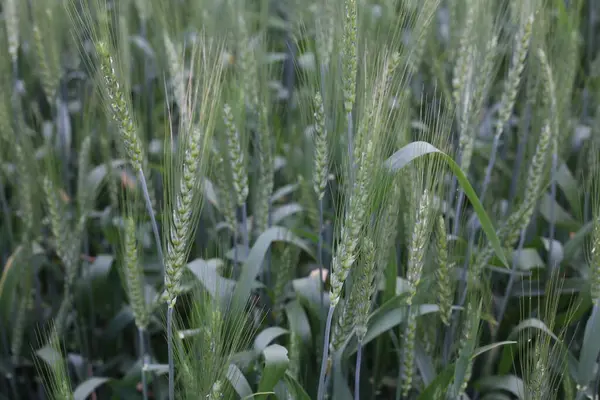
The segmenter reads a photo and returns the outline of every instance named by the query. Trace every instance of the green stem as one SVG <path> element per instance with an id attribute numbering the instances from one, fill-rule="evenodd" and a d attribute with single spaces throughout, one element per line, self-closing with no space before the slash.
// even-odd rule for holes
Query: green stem
<path id="1" fill-rule="evenodd" d="M 174 373 L 175 373 L 174 368 L 173 343 L 172 332 L 173 306 L 169 305 L 167 311 L 167 328 L 168 360 L 169 372 L 168 376 L 168 380 L 169 400 L 175 400 Z"/>
<path id="2" fill-rule="evenodd" d="M 356 362 L 355 379 L 354 396 L 354 400 L 359 400 L 360 396 L 360 375 L 362 356 L 362 351 L 363 347 L 362 344 L 362 340 L 358 340 L 357 355 Z"/>
<path id="3" fill-rule="evenodd" d="M 145 371 L 145 360 L 146 356 L 145 351 L 145 345 L 144 328 L 138 328 L 139 348 L 139 356 L 142 363 L 141 368 L 142 389 L 143 395 L 143 400 L 148 400 L 148 389 Z"/>
<path id="4" fill-rule="evenodd" d="M 319 198 L 319 221 L 318 244 L 318 250 L 317 257 L 318 255 L 319 273 L 320 297 L 320 303 L 321 309 L 324 309 L 324 293 L 323 270 L 323 257 L 322 253 L 323 241 L 323 198 Z"/>
<path id="5" fill-rule="evenodd" d="M 327 317 L 325 329 L 324 339 L 323 354 L 321 362 L 321 367 L 319 379 L 317 400 L 323 400 L 326 391 L 325 378 L 327 370 L 328 359 L 329 353 L 329 339 L 331 328 L 333 313 L 336 306 L 330 305 Z"/>
<path id="6" fill-rule="evenodd" d="M 149 193 L 145 175 L 141 168 L 138 172 L 143 192 L 146 208 L 151 220 L 152 228 L 154 237 L 156 244 L 158 255 L 164 271 L 164 257 L 159 233 L 157 223 L 155 217 L 151 199 Z"/>

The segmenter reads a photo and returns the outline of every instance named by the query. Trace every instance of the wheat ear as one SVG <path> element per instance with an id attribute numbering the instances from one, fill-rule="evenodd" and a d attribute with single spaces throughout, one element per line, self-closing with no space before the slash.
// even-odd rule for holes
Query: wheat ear
<path id="1" fill-rule="evenodd" d="M 129 162 L 134 170 L 139 176 L 146 204 L 147 211 L 151 219 L 153 232 L 158 254 L 161 262 L 165 262 L 157 223 L 155 217 L 155 203 L 153 194 L 154 190 L 149 190 L 150 184 L 146 179 L 147 162 L 137 130 L 127 102 L 117 76 L 115 66 L 115 62 L 110 53 L 108 45 L 105 41 L 98 41 L 96 44 L 96 50 L 100 59 L 100 70 L 105 83 L 111 114 L 113 119 L 119 128 L 120 137 L 125 149 Z"/>
<path id="2" fill-rule="evenodd" d="M 317 198 L 319 210 L 318 245 L 317 253 L 319 266 L 319 271 L 320 295 L 321 307 L 323 307 L 324 301 L 323 268 L 323 252 L 322 248 L 323 242 L 323 200 L 327 185 L 328 173 L 328 155 L 327 132 L 323 102 L 321 94 L 317 93 L 314 100 L 315 135 L 314 140 L 314 158 L 313 187 Z"/>
<path id="3" fill-rule="evenodd" d="M 438 302 L 440 309 L 440 317 L 445 326 L 450 326 L 450 320 L 452 312 L 452 304 L 454 293 L 451 276 L 452 270 L 452 264 L 449 263 L 448 256 L 448 242 L 445 222 L 443 216 L 439 216 L 436 228 L 437 248 L 438 268 L 436 272 L 438 295 Z"/>
<path id="4" fill-rule="evenodd" d="M 480 200 L 483 202 L 491 177 L 491 173 L 495 163 L 495 159 L 500 140 L 513 109 L 520 84 L 523 70 L 525 66 L 525 62 L 529 49 L 534 20 L 534 16 L 532 13 L 520 27 L 516 39 L 516 48 L 513 54 L 511 65 L 502 95 L 500 110 L 496 124 L 491 156 L 487 166 L 481 193 Z"/>
<path id="5" fill-rule="evenodd" d="M 357 280 L 353 286 L 352 291 L 357 293 L 359 300 L 355 312 L 354 328 L 358 343 L 355 376 L 354 400 L 358 400 L 360 392 L 360 375 L 363 346 L 363 342 L 367 332 L 370 312 L 376 288 L 375 286 L 376 266 L 376 256 L 375 245 L 372 239 L 367 236 L 363 241 L 363 246 L 364 256 L 361 270 Z"/>
<path id="6" fill-rule="evenodd" d="M 145 349 L 145 337 L 144 333 L 149 323 L 149 313 L 146 305 L 143 281 L 143 273 L 140 267 L 138 256 L 137 238 L 135 233 L 137 233 L 135 220 L 129 216 L 124 222 L 125 239 L 124 242 L 124 265 L 127 294 L 133 311 L 135 323 L 138 330 L 139 351 L 139 355 L 142 366 L 141 376 L 142 380 L 142 390 L 144 400 L 148 400 L 148 387 L 144 370 L 146 354 Z"/>

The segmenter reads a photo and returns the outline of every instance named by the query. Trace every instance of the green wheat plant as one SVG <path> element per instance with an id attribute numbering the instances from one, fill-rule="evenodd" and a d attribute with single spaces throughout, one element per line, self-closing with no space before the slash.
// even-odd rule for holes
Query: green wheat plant
<path id="1" fill-rule="evenodd" d="M 594 0 L 456 0 L 450 1 L 276 0 L 247 2 L 239 0 L 33 1 L 2 0 L 0 12 L 0 399 L 213 399 L 358 400 L 593 399 L 599 389 L 600 225 L 599 221 L 600 63 L 597 49 L 600 8 Z"/>

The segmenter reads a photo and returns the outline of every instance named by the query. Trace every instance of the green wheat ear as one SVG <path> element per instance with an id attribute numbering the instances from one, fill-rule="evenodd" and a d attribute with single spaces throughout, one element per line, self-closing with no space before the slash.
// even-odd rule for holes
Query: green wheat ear
<path id="1" fill-rule="evenodd" d="M 100 65 L 102 76 L 106 87 L 109 104 L 113 119 L 119 128 L 119 132 L 127 154 L 130 163 L 135 171 L 143 171 L 144 154 L 139 136 L 132 117 L 128 103 L 125 98 L 123 91 L 116 74 L 115 63 L 107 44 L 104 40 L 96 43 L 96 47 L 100 60 Z"/>
<path id="2" fill-rule="evenodd" d="M 49 382 L 44 382 L 47 386 L 48 393 L 51 400 L 75 400 L 71 387 L 67 363 L 62 351 L 60 335 L 57 331 L 55 324 L 49 329 L 41 334 L 45 337 L 40 337 L 40 342 L 46 340 L 46 345 L 52 352 L 52 356 L 42 362 L 39 358 L 35 358 L 35 365 L 37 370 L 43 375 L 49 376 Z"/>
<path id="3" fill-rule="evenodd" d="M 257 329 L 252 322 L 252 316 L 257 310 L 250 304 L 243 308 L 229 308 L 224 305 L 223 299 L 215 298 L 205 290 L 199 288 L 192 291 L 190 300 L 181 304 L 188 309 L 189 322 L 192 333 L 186 336 L 181 329 L 175 349 L 178 371 L 185 371 L 177 377 L 181 382 L 181 396 L 185 399 L 207 398 L 220 394 L 222 398 L 233 398 L 232 387 L 223 383 L 227 378 L 228 365 L 233 361 L 233 357 L 248 346 Z M 217 284 L 216 293 L 221 293 Z"/>
<path id="4" fill-rule="evenodd" d="M 18 5 L 20 3 L 16 0 L 6 0 L 3 5 L 3 11 L 8 41 L 8 52 L 13 63 L 16 64 L 18 56 L 18 51 L 20 43 L 19 29 L 20 15 L 20 9 Z"/>

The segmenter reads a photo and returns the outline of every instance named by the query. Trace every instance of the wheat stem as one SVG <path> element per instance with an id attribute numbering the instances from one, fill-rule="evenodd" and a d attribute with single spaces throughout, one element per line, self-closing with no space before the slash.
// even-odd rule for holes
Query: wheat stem
<path id="1" fill-rule="evenodd" d="M 141 370 L 142 388 L 143 396 L 143 400 L 148 400 L 148 388 L 145 370 L 146 357 L 145 346 L 144 329 L 138 326 L 139 353 L 140 360 L 142 363 Z"/>
<path id="2" fill-rule="evenodd" d="M 329 340 L 334 309 L 335 309 L 335 305 L 330 305 L 326 321 L 324 337 L 323 353 L 318 384 L 318 391 L 317 400 L 323 400 L 325 394 L 326 388 L 325 379 L 327 371 L 327 367 L 329 359 Z"/>
<path id="3" fill-rule="evenodd" d="M 175 400 L 175 385 L 174 381 L 175 373 L 174 369 L 173 336 L 172 337 L 173 312 L 174 310 L 173 305 L 170 304 L 167 309 L 167 328 L 168 362 L 168 367 L 169 371 L 168 378 L 168 386 L 169 400 Z"/>
<path id="4" fill-rule="evenodd" d="M 322 197 L 318 199 L 319 211 L 319 220 L 318 243 L 318 248 L 317 253 L 319 268 L 319 277 L 320 299 L 320 303 L 321 309 L 324 309 L 324 289 L 323 266 L 323 199 Z"/>
<path id="5" fill-rule="evenodd" d="M 360 396 L 360 377 L 362 357 L 363 345 L 362 340 L 358 341 L 357 350 L 355 376 L 354 396 L 354 400 L 359 400 Z"/>
<path id="6" fill-rule="evenodd" d="M 164 271 L 165 268 L 164 263 L 164 257 L 157 224 L 151 199 L 149 193 L 147 184 L 143 170 L 144 169 L 139 168 L 138 173 L 139 177 L 142 188 L 144 199 L 147 211 L 151 220 L 152 229 L 155 242 L 156 242 L 157 251 Z"/>

